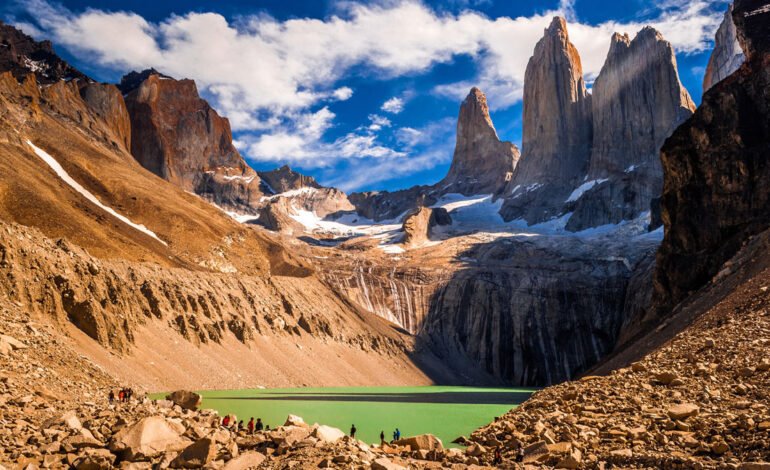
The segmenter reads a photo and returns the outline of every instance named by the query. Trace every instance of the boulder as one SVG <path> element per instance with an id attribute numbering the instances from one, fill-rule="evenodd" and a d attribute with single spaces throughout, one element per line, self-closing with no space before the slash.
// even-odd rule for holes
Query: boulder
<path id="1" fill-rule="evenodd" d="M 375 460 L 372 462 L 371 467 L 372 470 L 405 470 L 406 468 L 400 465 L 395 464 L 388 459 L 383 457 Z"/>
<path id="2" fill-rule="evenodd" d="M 346 435 L 342 430 L 330 426 L 322 425 L 317 425 L 312 432 L 312 436 L 322 442 L 332 443 L 337 441 L 342 438 Z"/>
<path id="3" fill-rule="evenodd" d="M 409 437 L 401 439 L 395 442 L 396 445 L 401 446 L 406 446 L 410 447 L 412 451 L 425 450 L 432 450 L 443 451 L 443 444 L 441 440 L 432 434 L 423 434 L 417 436 Z"/>
<path id="4" fill-rule="evenodd" d="M 130 461 L 145 457 L 150 458 L 157 456 L 165 452 L 180 451 L 189 445 L 190 441 L 182 437 L 183 427 L 160 416 L 150 416 L 123 428 L 114 435 L 109 447 L 114 452 L 123 454 L 123 458 Z"/>
<path id="5" fill-rule="evenodd" d="M 223 468 L 223 470 L 246 470 L 258 467 L 266 460 L 266 456 L 260 452 L 250 451 L 241 454 L 237 457 L 227 462 Z"/>
<path id="6" fill-rule="evenodd" d="M 89 449 L 75 459 L 73 466 L 76 470 L 108 470 L 113 468 L 116 457 L 106 449 Z"/>
<path id="7" fill-rule="evenodd" d="M 201 403 L 202 399 L 201 395 L 194 392 L 183 390 L 178 390 L 166 396 L 166 400 L 172 401 L 175 404 L 186 410 L 197 410 Z"/>
<path id="8" fill-rule="evenodd" d="M 673 420 L 684 420 L 689 417 L 696 416 L 699 412 L 699 408 L 696 404 L 689 403 L 675 405 L 669 408 L 667 412 L 668 416 Z"/>
<path id="9" fill-rule="evenodd" d="M 171 463 L 171 468 L 200 468 L 214 460 L 217 453 L 217 447 L 214 441 L 207 438 L 203 438 L 186 447 Z"/>
<path id="10" fill-rule="evenodd" d="M 309 426 L 307 424 L 302 417 L 289 414 L 291 415 L 288 415 L 286 420 L 284 424 L 284 426 L 296 426 L 305 427 Z"/>

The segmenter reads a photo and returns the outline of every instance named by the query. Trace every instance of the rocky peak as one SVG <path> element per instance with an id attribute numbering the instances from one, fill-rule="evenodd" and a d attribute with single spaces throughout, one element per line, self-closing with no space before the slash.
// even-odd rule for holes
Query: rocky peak
<path id="1" fill-rule="evenodd" d="M 284 165 L 279 168 L 271 171 L 263 172 L 259 172 L 259 175 L 273 193 L 276 194 L 298 189 L 305 187 L 320 189 L 321 185 L 312 177 L 304 175 L 293 170 L 288 165 Z"/>
<path id="2" fill-rule="evenodd" d="M 619 175 L 630 169 L 640 168 L 649 173 L 662 177 L 658 153 L 663 142 L 682 121 L 691 115 L 695 107 L 688 93 L 679 80 L 673 48 L 655 28 L 645 27 L 631 41 L 628 35 L 613 34 L 609 54 L 593 86 L 592 107 L 593 129 L 593 143 L 589 168 L 589 178 L 603 178 L 614 174 Z"/>
<path id="3" fill-rule="evenodd" d="M 770 50 L 770 6 L 766 0 L 736 0 L 734 4 L 732 15 L 733 21 L 736 27 L 737 37 L 746 57 L 750 60 L 765 56 Z"/>
<path id="4" fill-rule="evenodd" d="M 486 98 L 482 91 L 474 87 L 462 103 L 457 122 L 456 144 L 451 166 L 447 175 L 438 185 L 442 191 L 466 194 L 496 193 L 502 190 L 511 178 L 519 157 L 519 151 L 511 142 L 500 142 L 490 116 Z"/>
<path id="5" fill-rule="evenodd" d="M 703 91 L 704 93 L 714 85 L 722 80 L 731 74 L 740 67 L 744 60 L 744 55 L 737 37 L 735 25 L 732 17 L 733 5 L 731 4 L 724 16 L 724 18 L 716 34 L 714 48 L 710 57 L 704 78 L 703 85 Z"/>
<path id="6" fill-rule="evenodd" d="M 727 274 L 732 269 L 724 264 L 754 235 L 770 227 L 770 191 L 766 183 L 770 177 L 767 156 L 770 152 L 770 71 L 770 59 L 770 9 L 766 1 L 735 0 L 733 15 L 738 37 L 748 60 L 734 73 L 704 94 L 702 103 L 693 116 L 675 131 L 662 148 L 661 153 L 665 181 L 661 202 L 662 219 L 665 226 L 665 237 L 658 253 L 655 283 L 657 302 L 665 311 L 699 289 L 720 272 Z"/>
<path id="7" fill-rule="evenodd" d="M 565 19 L 556 17 L 545 31 L 544 37 L 538 42 L 526 68 L 524 88 L 523 135 L 522 157 L 515 173 L 513 185 L 528 185 L 549 182 L 560 184 L 571 182 L 584 173 L 590 152 L 591 130 L 591 117 L 590 96 L 586 90 L 579 53 L 569 39 Z"/>
<path id="8" fill-rule="evenodd" d="M 0 72 L 9 71 L 20 81 L 29 74 L 35 74 L 38 84 L 48 84 L 63 80 L 69 80 L 76 79 L 89 80 L 87 76 L 79 71 L 57 56 L 50 41 L 36 41 L 16 28 L 0 21 Z"/>
<path id="9" fill-rule="evenodd" d="M 247 165 L 233 144 L 229 121 L 220 115 L 199 95 L 195 82 L 188 79 L 176 80 L 151 69 L 138 73 L 134 72 L 124 77 L 121 86 L 131 121 L 131 153 L 142 166 L 163 178 L 185 189 L 196 193 L 224 207 L 241 212 L 255 213 L 262 197 L 261 180 L 255 171 Z"/>

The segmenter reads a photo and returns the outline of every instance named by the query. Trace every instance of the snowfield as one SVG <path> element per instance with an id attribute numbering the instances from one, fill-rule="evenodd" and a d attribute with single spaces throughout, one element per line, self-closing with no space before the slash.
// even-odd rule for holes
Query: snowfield
<path id="1" fill-rule="evenodd" d="M 153 232 L 143 225 L 135 223 L 126 217 L 120 214 L 111 208 L 101 203 L 98 198 L 73 179 L 55 159 L 45 151 L 34 145 L 31 141 L 27 140 L 27 144 L 34 150 L 35 154 L 43 160 L 60 178 L 77 192 L 94 204 L 127 225 L 155 239 L 167 247 L 167 243 L 162 240 Z"/>

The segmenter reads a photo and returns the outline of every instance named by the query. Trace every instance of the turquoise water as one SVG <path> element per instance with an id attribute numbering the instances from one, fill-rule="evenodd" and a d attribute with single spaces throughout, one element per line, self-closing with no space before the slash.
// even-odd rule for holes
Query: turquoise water
<path id="1" fill-rule="evenodd" d="M 202 391 L 203 407 L 217 410 L 221 415 L 234 414 L 246 424 L 250 417 L 262 418 L 263 422 L 273 427 L 283 424 L 288 414 L 298 415 L 311 425 L 316 422 L 339 428 L 347 433 L 353 423 L 357 426 L 357 438 L 369 443 L 378 443 L 381 430 L 385 432 L 386 440 L 390 440 L 394 429 L 398 427 L 402 436 L 430 433 L 440 437 L 446 446 L 458 436 L 467 435 L 518 405 L 529 397 L 534 389 L 486 388 L 431 386 L 419 387 L 364 387 L 318 388 L 254 389 L 211 391 Z"/>

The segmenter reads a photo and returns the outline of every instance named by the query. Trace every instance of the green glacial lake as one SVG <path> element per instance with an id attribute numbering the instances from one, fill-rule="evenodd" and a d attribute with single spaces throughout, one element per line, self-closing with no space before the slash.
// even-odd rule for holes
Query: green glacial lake
<path id="1" fill-rule="evenodd" d="M 212 391 L 202 391 L 203 407 L 217 410 L 221 416 L 233 413 L 246 424 L 250 417 L 259 417 L 272 428 L 283 424 L 288 414 L 293 414 L 303 417 L 310 425 L 316 422 L 336 427 L 347 433 L 354 422 L 358 430 L 357 438 L 369 443 L 378 443 L 380 431 L 385 431 L 386 439 L 390 441 L 394 428 L 399 427 L 402 436 L 430 433 L 440 437 L 446 446 L 459 435 L 468 435 L 477 428 L 490 422 L 496 417 L 505 413 L 527 399 L 534 390 L 526 389 L 425 386 L 421 387 L 366 387 L 255 389 Z"/>

